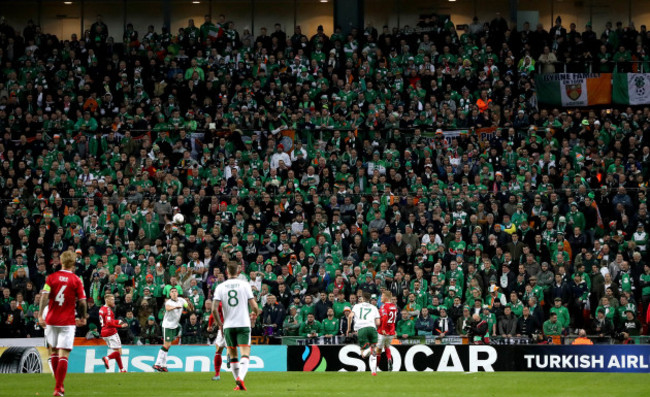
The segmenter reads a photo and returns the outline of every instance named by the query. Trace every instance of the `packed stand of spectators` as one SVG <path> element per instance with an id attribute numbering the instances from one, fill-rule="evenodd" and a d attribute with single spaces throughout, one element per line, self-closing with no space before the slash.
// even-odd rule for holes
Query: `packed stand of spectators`
<path id="1" fill-rule="evenodd" d="M 39 293 L 47 274 L 59 269 L 59 254 L 66 249 L 78 252 L 77 274 L 83 278 L 89 299 L 89 324 L 78 335 L 98 336 L 98 311 L 107 292 L 116 295 L 116 315 L 130 323 L 122 336 L 125 342 L 160 343 L 163 302 L 170 288 L 178 288 L 197 310 L 185 315 L 182 343 L 200 343 L 216 335 L 207 327 L 214 287 L 223 281 L 226 262 L 238 261 L 264 309 L 254 329 L 258 335 L 343 335 L 348 327 L 343 314 L 363 290 L 375 295 L 389 288 L 402 314 L 396 329 L 400 337 L 466 334 L 475 314 L 486 321 L 489 336 L 553 336 L 585 329 L 591 334 L 627 339 L 643 332 L 650 295 L 650 268 L 647 264 L 648 233 L 647 184 L 650 165 L 650 109 L 538 109 L 534 84 L 535 62 L 550 49 L 562 62 L 598 59 L 600 53 L 614 60 L 620 44 L 647 59 L 648 32 L 606 27 L 599 40 L 589 25 L 581 35 L 558 24 L 549 34 L 543 30 L 517 32 L 500 16 L 485 25 L 476 20 L 460 33 L 451 21 L 430 16 L 414 27 L 354 30 L 347 36 L 338 29 L 329 37 L 320 26 L 309 37 L 297 26 L 290 37 L 276 25 L 271 35 L 262 27 L 259 37 L 240 31 L 224 16 L 178 30 L 136 32 L 129 24 L 121 39 L 99 18 L 82 37 L 63 41 L 30 22 L 21 33 L 0 19 L 0 209 L 0 337 L 42 336 L 37 322 Z M 484 140 L 475 134 L 479 127 L 496 127 L 496 132 Z M 445 139 L 442 129 L 461 129 L 460 137 Z M 172 223 L 175 214 L 183 214 L 185 223 Z"/>

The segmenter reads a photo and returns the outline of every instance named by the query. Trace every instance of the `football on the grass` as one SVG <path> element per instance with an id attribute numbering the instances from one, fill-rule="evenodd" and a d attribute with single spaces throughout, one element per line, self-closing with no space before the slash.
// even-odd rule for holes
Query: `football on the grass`
<path id="1" fill-rule="evenodd" d="M 173 221 L 176 224 L 183 224 L 184 222 L 184 216 L 181 214 L 179 213 L 175 215 L 174 214 Z"/>

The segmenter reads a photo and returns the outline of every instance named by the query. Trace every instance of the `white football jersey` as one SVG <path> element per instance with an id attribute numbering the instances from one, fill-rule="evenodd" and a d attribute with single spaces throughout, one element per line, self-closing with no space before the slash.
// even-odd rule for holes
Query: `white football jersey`
<path id="1" fill-rule="evenodd" d="M 174 329 L 179 327 L 179 323 L 183 312 L 183 308 L 187 306 L 187 302 L 184 298 L 178 297 L 176 301 L 169 299 L 165 302 L 165 305 L 171 305 L 176 307 L 172 310 L 166 311 L 163 319 L 162 326 L 163 328 Z"/>
<path id="2" fill-rule="evenodd" d="M 237 279 L 229 279 L 218 286 L 214 295 L 214 299 L 222 302 L 223 313 L 224 317 L 224 328 L 251 327 L 251 323 L 249 315 L 249 299 L 253 299 L 254 297 L 249 281 Z"/>
<path id="3" fill-rule="evenodd" d="M 367 302 L 363 302 L 355 305 L 352 309 L 352 311 L 354 314 L 354 330 L 357 331 L 362 328 L 371 327 L 376 329 L 375 319 L 379 319 L 380 315 L 377 307 Z"/>

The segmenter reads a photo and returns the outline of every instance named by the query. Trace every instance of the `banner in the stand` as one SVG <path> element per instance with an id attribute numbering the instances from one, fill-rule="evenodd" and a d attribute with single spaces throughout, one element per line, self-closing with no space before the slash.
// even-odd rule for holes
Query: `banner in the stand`
<path id="1" fill-rule="evenodd" d="M 630 105 L 639 105 L 650 104 L 650 73 L 615 73 L 613 76 L 613 101 L 615 104 Z"/>
<path id="2" fill-rule="evenodd" d="M 485 128 L 471 129 L 461 129 L 451 130 L 436 132 L 425 132 L 421 135 L 428 140 L 429 144 L 435 142 L 437 136 L 442 137 L 449 145 L 455 139 L 459 138 L 461 135 L 466 134 L 469 136 L 475 135 L 478 138 L 479 142 L 487 142 L 493 137 L 497 130 L 497 127 L 483 127 Z"/>
<path id="3" fill-rule="evenodd" d="M 567 107 L 579 107 L 610 104 L 612 101 L 612 74 L 606 73 L 556 73 L 552 74 L 540 74 L 535 77 L 535 81 L 537 90 L 537 96 L 540 103 L 551 105 Z"/>

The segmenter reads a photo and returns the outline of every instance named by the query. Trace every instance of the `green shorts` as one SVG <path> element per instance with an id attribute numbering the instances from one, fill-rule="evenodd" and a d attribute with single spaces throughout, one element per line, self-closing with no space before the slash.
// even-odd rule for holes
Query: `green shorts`
<path id="1" fill-rule="evenodd" d="M 362 349 L 367 347 L 369 345 L 373 345 L 377 344 L 378 340 L 378 334 L 376 329 L 372 327 L 366 327 L 358 330 L 358 342 Z"/>
<path id="2" fill-rule="evenodd" d="M 164 342 L 172 342 L 177 338 L 180 327 L 174 328 L 164 328 L 163 326 L 163 336 Z"/>
<path id="3" fill-rule="evenodd" d="M 251 342 L 251 329 L 248 327 L 237 327 L 233 328 L 224 328 L 223 330 L 226 341 L 227 347 L 235 347 L 244 345 L 245 346 L 250 346 Z"/>

